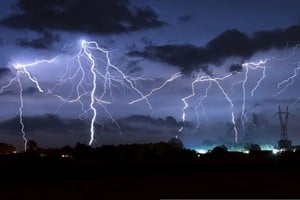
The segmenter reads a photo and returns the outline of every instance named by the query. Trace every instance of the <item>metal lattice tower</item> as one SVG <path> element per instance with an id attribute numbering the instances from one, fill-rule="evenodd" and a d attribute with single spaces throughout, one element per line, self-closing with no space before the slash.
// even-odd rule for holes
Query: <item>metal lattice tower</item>
<path id="1" fill-rule="evenodd" d="M 290 150 L 292 146 L 292 141 L 290 140 L 288 140 L 287 131 L 288 122 L 289 116 L 293 116 L 292 115 L 289 111 L 288 113 L 288 105 L 285 112 L 281 111 L 280 105 L 279 107 L 279 112 L 276 113 L 275 116 L 278 115 L 279 117 L 280 124 L 281 128 L 281 138 L 278 142 L 278 148 L 284 150 Z"/>

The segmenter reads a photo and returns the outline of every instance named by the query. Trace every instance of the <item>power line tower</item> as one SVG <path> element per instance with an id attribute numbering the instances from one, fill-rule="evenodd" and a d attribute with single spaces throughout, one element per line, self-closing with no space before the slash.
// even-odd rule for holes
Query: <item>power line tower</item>
<path id="1" fill-rule="evenodd" d="M 290 140 L 288 140 L 287 131 L 288 122 L 289 116 L 293 116 L 292 115 L 289 111 L 288 113 L 288 106 L 286 107 L 286 111 L 281 111 L 280 105 L 279 107 L 279 112 L 276 113 L 275 116 L 278 115 L 279 117 L 280 124 L 281 128 L 281 137 L 279 141 L 278 142 L 278 148 L 281 149 L 287 150 L 291 149 L 292 145 L 292 141 Z"/>

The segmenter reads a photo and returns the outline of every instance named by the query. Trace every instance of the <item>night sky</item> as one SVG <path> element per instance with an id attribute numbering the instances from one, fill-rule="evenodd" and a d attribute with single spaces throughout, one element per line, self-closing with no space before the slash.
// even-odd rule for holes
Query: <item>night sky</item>
<path id="1" fill-rule="evenodd" d="M 27 139 L 34 140 L 42 147 L 57 147 L 65 145 L 74 145 L 78 142 L 86 143 L 90 142 L 90 124 L 93 114 L 89 106 L 91 102 L 89 96 L 92 91 L 92 73 L 87 72 L 83 82 L 86 95 L 78 102 L 63 102 L 59 96 L 69 100 L 76 96 L 74 89 L 80 81 L 80 76 L 76 76 L 57 87 L 65 76 L 76 72 L 79 65 L 75 57 L 81 50 L 82 41 L 96 41 L 102 49 L 109 51 L 110 63 L 120 69 L 139 91 L 145 95 L 155 88 L 159 87 L 177 72 L 182 75 L 171 82 L 167 82 L 160 90 L 156 90 L 148 99 L 151 109 L 145 100 L 132 104 L 128 103 L 140 98 L 139 94 L 121 77 L 117 70 L 111 70 L 111 75 L 116 78 L 109 84 L 100 76 L 96 81 L 95 97 L 103 101 L 94 105 L 97 111 L 94 146 L 106 144 L 143 143 L 166 141 L 177 135 L 187 147 L 211 146 L 215 144 L 242 145 L 248 142 L 263 144 L 275 144 L 281 135 L 278 117 L 274 116 L 280 104 L 283 110 L 288 106 L 294 117 L 290 119 L 288 133 L 294 144 L 300 144 L 300 126 L 298 122 L 300 115 L 299 71 L 300 65 L 300 2 L 296 0 L 253 0 L 249 1 L 235 0 L 127 0 L 42 0 L 0 0 L 0 71 L 1 83 L 0 141 L 10 143 L 21 149 L 24 144 L 19 121 L 20 97 L 20 87 L 17 79 L 8 87 L 4 87 L 19 73 L 15 66 L 32 63 L 38 60 L 55 58 L 54 62 L 25 67 L 35 80 L 39 82 L 43 92 L 39 91 L 35 84 L 22 72 L 19 80 L 22 85 L 24 105 L 22 118 Z M 105 53 L 93 50 L 99 72 L 103 73 L 107 64 Z M 187 99 L 188 106 L 185 110 L 185 122 L 182 121 L 185 97 L 192 95 L 192 82 L 201 77 L 208 81 L 229 76 L 217 82 L 202 81 L 194 84 L 195 95 Z M 92 63 L 87 59 L 82 57 L 81 62 L 84 70 L 90 69 Z M 105 84 L 111 86 L 102 97 Z M 232 121 L 233 112 L 236 126 Z M 236 136 L 233 128 L 237 130 Z"/>

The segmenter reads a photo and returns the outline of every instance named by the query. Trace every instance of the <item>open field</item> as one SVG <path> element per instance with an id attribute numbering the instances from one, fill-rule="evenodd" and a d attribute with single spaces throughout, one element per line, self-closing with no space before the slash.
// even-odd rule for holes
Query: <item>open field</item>
<path id="1" fill-rule="evenodd" d="M 84 160 L 62 160 L 17 158 L 2 158 L 0 163 L 1 179 L 0 195 L 2 199 L 117 199 L 149 199 L 172 198 L 300 198 L 299 182 L 300 178 L 300 159 L 294 159 L 297 155 L 276 157 L 252 155 L 228 155 L 218 158 L 200 158 L 196 160 L 154 160 L 132 161 L 114 161 Z"/>

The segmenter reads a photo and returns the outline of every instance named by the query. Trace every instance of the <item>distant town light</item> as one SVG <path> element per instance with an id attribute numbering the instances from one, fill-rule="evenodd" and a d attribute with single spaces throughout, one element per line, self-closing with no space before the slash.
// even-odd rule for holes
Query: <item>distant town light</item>
<path id="1" fill-rule="evenodd" d="M 278 151 L 280 150 L 274 149 L 273 148 L 272 153 L 276 155 L 277 154 L 281 151 Z"/>
<path id="2" fill-rule="evenodd" d="M 206 154 L 208 151 L 209 150 L 203 149 L 195 149 L 195 151 L 201 154 Z"/>

